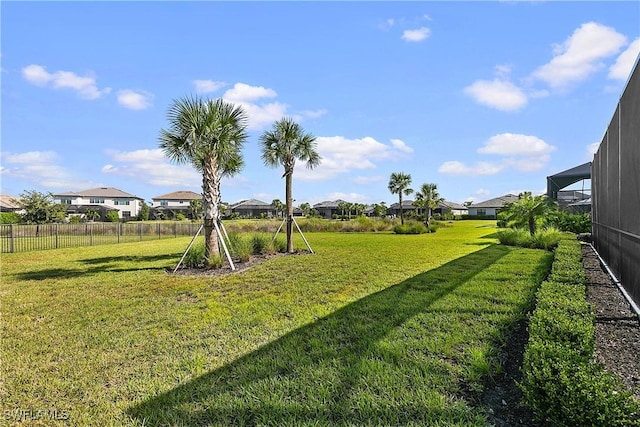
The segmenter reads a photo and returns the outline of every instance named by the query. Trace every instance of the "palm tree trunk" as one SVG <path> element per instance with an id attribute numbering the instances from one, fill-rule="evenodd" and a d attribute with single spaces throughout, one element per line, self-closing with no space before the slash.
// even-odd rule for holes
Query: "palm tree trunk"
<path id="1" fill-rule="evenodd" d="M 399 196 L 399 204 L 400 212 L 401 224 L 404 225 L 403 208 L 403 204 L 402 191 L 400 191 Z"/>
<path id="2" fill-rule="evenodd" d="M 220 181 L 217 171 L 217 159 L 211 156 L 205 163 L 203 174 L 203 197 L 204 219 L 205 243 L 205 256 L 209 263 L 213 262 L 212 257 L 217 257 L 220 255 L 218 237 L 214 225 L 219 218 Z"/>
<path id="3" fill-rule="evenodd" d="M 536 229 L 536 220 L 534 216 L 529 216 L 528 221 L 528 225 L 530 233 L 530 234 L 532 237 L 535 233 Z"/>
<path id="4" fill-rule="evenodd" d="M 293 233 L 293 210 L 292 187 L 292 170 L 287 172 L 285 176 L 286 198 L 287 222 L 286 226 L 287 240 L 287 253 L 294 253 L 292 237 Z"/>

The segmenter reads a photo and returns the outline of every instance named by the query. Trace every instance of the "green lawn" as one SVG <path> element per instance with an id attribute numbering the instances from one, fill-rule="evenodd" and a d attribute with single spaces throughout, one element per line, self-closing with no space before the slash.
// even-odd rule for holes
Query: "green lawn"
<path id="1" fill-rule="evenodd" d="M 47 411 L 74 425 L 443 425 L 485 425 L 482 408 L 475 407 L 473 397 L 499 368 L 497 360 L 507 329 L 529 309 L 535 289 L 549 269 L 551 253 L 496 245 L 494 221 L 462 221 L 429 235 L 310 233 L 305 234 L 316 254 L 278 257 L 244 272 L 220 277 L 169 276 L 165 269 L 175 266 L 190 239 L 184 238 L 73 249 L 1 255 L 1 399 L 4 419 L 39 418 L 37 411 Z M 305 248 L 297 235 L 296 247 Z"/>

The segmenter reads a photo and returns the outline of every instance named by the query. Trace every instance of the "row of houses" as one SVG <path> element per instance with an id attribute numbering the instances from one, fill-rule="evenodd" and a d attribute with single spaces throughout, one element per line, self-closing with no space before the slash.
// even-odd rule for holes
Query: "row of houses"
<path id="1" fill-rule="evenodd" d="M 89 209 L 97 210 L 103 218 L 107 212 L 116 211 L 121 220 L 126 221 L 137 217 L 144 203 L 144 199 L 112 187 L 100 187 L 82 191 L 53 194 L 54 202 L 66 205 L 68 215 L 85 215 Z M 153 197 L 150 207 L 152 217 L 174 217 L 180 212 L 187 218 L 193 217 L 192 201 L 203 199 L 200 194 L 190 191 L 177 191 Z M 495 217 L 505 204 L 517 200 L 518 196 L 511 194 L 465 206 L 445 200 L 432 213 L 437 214 L 449 213 L 458 216 L 465 215 L 483 217 Z M 224 205 L 224 215 L 246 218 L 276 217 L 278 213 L 270 203 L 254 199 L 249 199 Z M 345 201 L 339 200 L 325 201 L 312 205 L 316 215 L 328 219 L 347 214 L 343 209 Z M 15 200 L 8 196 L 0 196 L 0 210 L 5 211 L 15 211 L 19 208 Z M 421 208 L 415 206 L 413 200 L 404 200 L 402 207 L 403 211 L 421 213 Z M 395 203 L 387 207 L 387 215 L 399 215 L 400 211 L 399 203 Z M 374 205 L 364 206 L 363 215 L 374 216 Z M 293 214 L 300 217 L 304 214 L 303 210 L 296 207 Z"/>

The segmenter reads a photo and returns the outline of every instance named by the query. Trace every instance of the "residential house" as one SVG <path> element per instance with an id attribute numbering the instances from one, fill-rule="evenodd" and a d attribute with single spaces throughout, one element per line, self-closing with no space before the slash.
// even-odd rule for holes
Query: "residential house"
<path id="1" fill-rule="evenodd" d="M 508 203 L 518 201 L 518 195 L 508 194 L 503 196 L 472 204 L 468 208 L 468 215 L 471 217 L 489 217 L 497 219 L 497 215 L 504 207 Z"/>
<path id="2" fill-rule="evenodd" d="M 419 208 L 415 206 L 413 200 L 402 200 L 402 207 L 403 215 L 406 219 L 407 214 L 411 212 L 417 215 Z M 389 206 L 387 214 L 393 216 L 400 217 L 400 205 L 398 201 Z"/>
<path id="3" fill-rule="evenodd" d="M 320 216 L 326 219 L 331 219 L 335 217 L 333 216 L 339 215 L 343 215 L 339 207 L 341 203 L 345 203 L 344 200 L 339 199 L 334 201 L 324 201 L 313 205 L 313 209 L 317 211 Z"/>
<path id="4" fill-rule="evenodd" d="M 0 195 L 0 212 L 16 212 L 21 209 L 17 198 L 7 195 Z"/>
<path id="5" fill-rule="evenodd" d="M 271 205 L 271 204 L 255 199 L 250 199 L 244 200 L 229 205 L 225 213 L 229 215 L 237 214 L 240 218 L 254 218 L 271 217 L 275 216 L 275 211 Z"/>
<path id="6" fill-rule="evenodd" d="M 67 214 L 72 215 L 80 215 L 85 213 L 90 208 L 97 209 L 100 213 L 103 220 L 107 211 L 117 211 L 119 219 L 127 220 L 136 218 L 142 205 L 143 199 L 115 188 L 111 187 L 101 187 L 82 191 L 54 194 L 53 196 L 56 203 L 67 205 Z"/>
<path id="7" fill-rule="evenodd" d="M 158 196 L 152 198 L 151 213 L 152 216 L 157 216 L 157 212 L 163 212 L 163 217 L 175 217 L 176 214 L 181 213 L 186 217 L 192 219 L 198 219 L 193 217 L 193 213 L 191 207 L 191 201 L 196 200 L 202 201 L 202 195 L 191 191 L 182 190 Z"/>
<path id="8" fill-rule="evenodd" d="M 433 214 L 437 213 L 443 215 L 449 213 L 455 216 L 465 215 L 468 214 L 468 208 L 465 206 L 445 200 L 439 204 L 438 208 L 434 209 Z"/>

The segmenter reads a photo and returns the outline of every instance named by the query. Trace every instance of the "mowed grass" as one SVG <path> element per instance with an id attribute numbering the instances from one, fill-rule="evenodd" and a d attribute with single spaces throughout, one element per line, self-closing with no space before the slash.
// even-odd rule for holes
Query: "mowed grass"
<path id="1" fill-rule="evenodd" d="M 30 423 L 85 425 L 414 425 L 453 426 L 485 425 L 484 411 L 473 402 L 482 388 L 499 370 L 499 353 L 509 329 L 532 305 L 534 291 L 549 269 L 551 253 L 496 245 L 494 222 L 463 221 L 428 235 L 306 233 L 315 253 L 274 258 L 247 271 L 219 277 L 172 276 L 165 271 L 175 266 L 190 239 L 175 239 L 84 248 L 1 255 L 1 400 L 4 419 L 12 422 L 20 418 Z M 62 420 L 40 419 L 36 411 L 66 419 Z M 295 247 L 305 248 L 298 235 Z"/>

